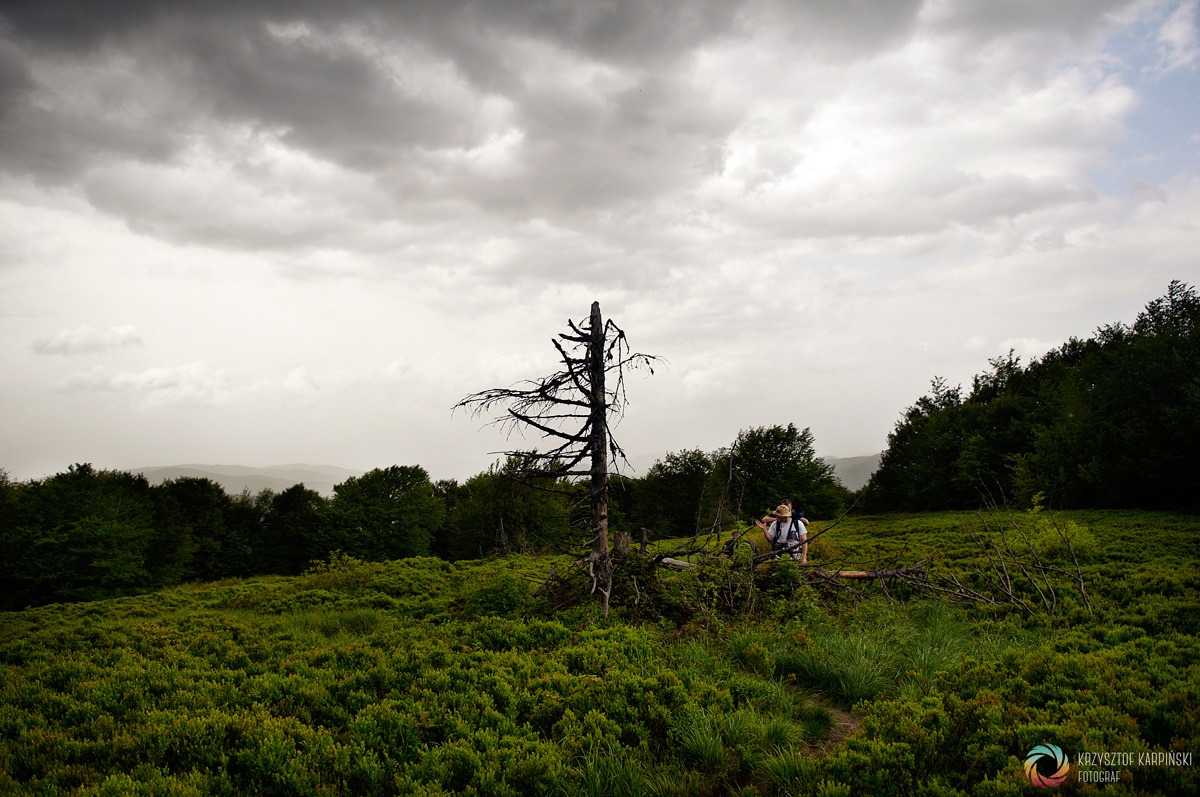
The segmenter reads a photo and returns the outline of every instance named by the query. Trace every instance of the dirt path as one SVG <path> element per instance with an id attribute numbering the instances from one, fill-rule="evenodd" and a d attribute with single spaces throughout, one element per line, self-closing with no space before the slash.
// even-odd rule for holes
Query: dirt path
<path id="1" fill-rule="evenodd" d="M 831 715 L 833 720 L 827 737 L 814 746 L 814 750 L 820 753 L 824 753 L 841 744 L 850 736 L 858 732 L 862 724 L 862 718 L 847 711 L 827 700 L 819 698 L 812 698 L 812 702 L 826 709 Z"/>

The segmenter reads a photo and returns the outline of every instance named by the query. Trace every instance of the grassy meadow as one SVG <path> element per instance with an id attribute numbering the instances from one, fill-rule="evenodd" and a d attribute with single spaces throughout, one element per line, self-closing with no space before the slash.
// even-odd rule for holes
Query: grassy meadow
<path id="1" fill-rule="evenodd" d="M 1016 583 L 1032 612 L 1011 606 L 963 605 L 869 582 L 822 587 L 795 564 L 691 557 L 704 566 L 682 571 L 633 565 L 608 617 L 591 601 L 569 602 L 538 588 L 548 572 L 573 573 L 562 557 L 520 556 L 454 563 L 426 557 L 374 564 L 338 557 L 302 576 L 259 578 L 183 586 L 137 597 L 50 606 L 0 614 L 0 794 L 294 795 L 1010 795 L 1046 793 L 1030 784 L 1025 758 L 1036 745 L 1057 745 L 1071 762 L 1060 792 L 1182 795 L 1200 792 L 1200 769 L 1180 756 L 1200 750 L 1200 518 L 1167 513 L 1075 512 L 998 515 L 954 513 L 846 518 L 812 545 L 817 563 L 915 563 L 979 586 L 990 564 L 973 538 L 1016 526 L 1016 546 L 1074 573 L 1073 550 L 1083 576 L 1084 594 L 1063 574 Z M 1134 753 L 1129 766 L 1094 766 L 1091 753 Z"/>

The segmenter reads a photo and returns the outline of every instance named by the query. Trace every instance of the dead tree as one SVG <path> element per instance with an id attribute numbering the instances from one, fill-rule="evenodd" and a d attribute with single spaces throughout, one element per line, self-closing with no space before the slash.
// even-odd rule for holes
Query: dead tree
<path id="1" fill-rule="evenodd" d="M 532 431 L 551 444 L 543 451 L 539 449 L 493 452 L 516 458 L 519 473 L 526 476 L 590 480 L 591 544 L 587 558 L 593 593 L 599 593 L 607 610 L 613 582 L 613 557 L 609 549 L 608 511 L 609 473 L 625 460 L 625 453 L 615 441 L 611 426 L 623 416 L 627 401 L 624 379 L 627 370 L 645 366 L 652 375 L 657 356 L 631 352 L 624 331 L 610 320 L 604 321 L 598 302 L 593 302 L 588 321 L 578 323 L 568 320 L 569 331 L 551 340 L 560 357 L 561 369 L 542 379 L 526 381 L 508 388 L 494 388 L 467 396 L 455 405 L 476 415 L 504 409 L 492 421 L 508 433 Z"/>

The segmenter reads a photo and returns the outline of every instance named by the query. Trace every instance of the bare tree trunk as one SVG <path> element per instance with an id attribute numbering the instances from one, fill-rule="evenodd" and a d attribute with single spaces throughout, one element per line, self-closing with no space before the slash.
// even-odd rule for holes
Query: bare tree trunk
<path id="1" fill-rule="evenodd" d="M 607 400 L 605 388 L 604 338 L 605 332 L 599 303 L 594 301 L 591 307 L 590 328 L 591 338 L 588 348 L 591 389 L 591 485 L 593 544 L 591 558 L 598 563 L 608 558 L 608 525 Z"/>
<path id="2" fill-rule="evenodd" d="M 496 548 L 501 555 L 507 556 L 512 552 L 508 541 L 502 516 L 499 520 L 498 537 Z"/>
<path id="3" fill-rule="evenodd" d="M 612 591 L 613 563 L 608 548 L 608 480 L 607 397 L 605 387 L 605 365 L 604 356 L 605 330 L 598 301 L 592 303 L 590 319 L 590 340 L 588 346 L 588 368 L 592 395 L 590 403 L 591 429 L 591 490 L 593 539 L 589 565 L 593 581 L 593 590 L 598 589 L 603 597 L 603 609 L 607 615 Z"/>

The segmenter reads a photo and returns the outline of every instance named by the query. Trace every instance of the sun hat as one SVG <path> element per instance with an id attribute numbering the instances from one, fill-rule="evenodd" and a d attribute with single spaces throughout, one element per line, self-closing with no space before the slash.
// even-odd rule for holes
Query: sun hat
<path id="1" fill-rule="evenodd" d="M 791 508 L 786 504 L 781 504 L 775 509 L 774 513 L 777 517 L 790 518 L 792 514 Z"/>

